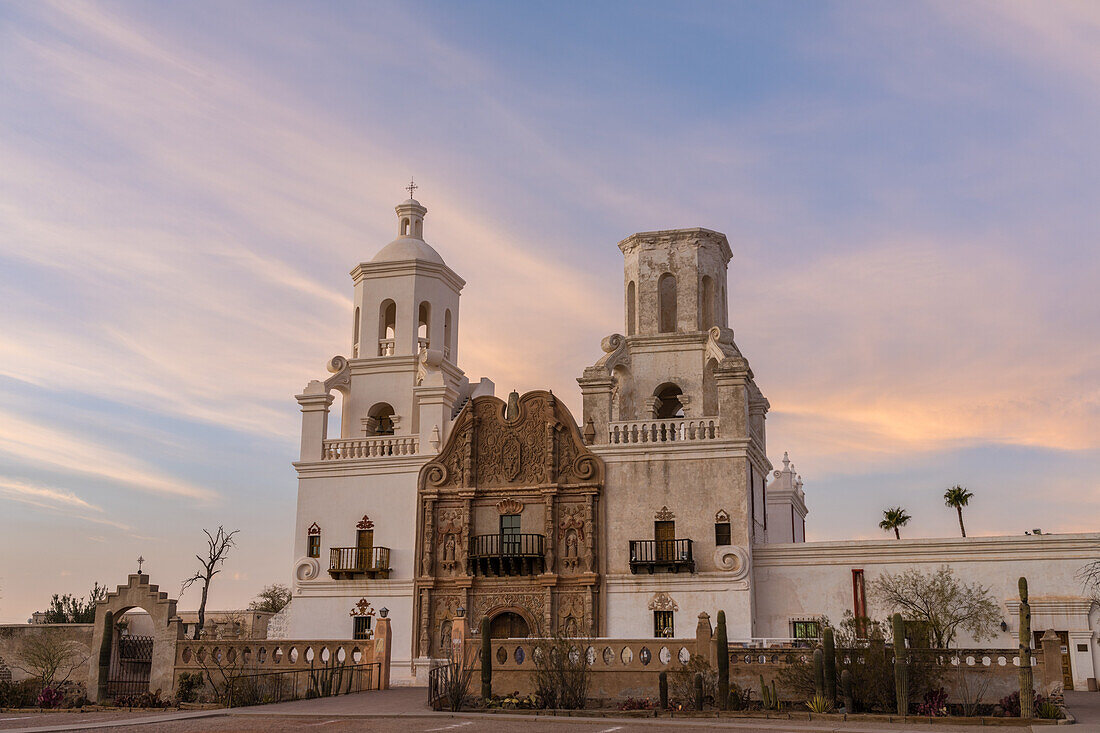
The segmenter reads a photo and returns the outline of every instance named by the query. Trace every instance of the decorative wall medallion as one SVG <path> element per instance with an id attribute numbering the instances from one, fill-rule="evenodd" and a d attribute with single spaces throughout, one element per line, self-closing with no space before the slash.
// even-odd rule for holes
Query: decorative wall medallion
<path id="1" fill-rule="evenodd" d="M 721 509 L 716 512 L 715 517 L 715 523 L 725 523 L 730 521 L 730 514 L 723 509 Z"/>
<path id="2" fill-rule="evenodd" d="M 750 560 L 748 552 L 742 547 L 734 545 L 716 547 L 714 554 L 715 565 L 721 570 L 729 572 L 732 580 L 740 580 L 747 577 L 749 570 Z"/>
<path id="3" fill-rule="evenodd" d="M 496 504 L 496 507 L 500 515 L 512 515 L 521 514 L 523 507 L 523 503 L 512 498 L 506 498 Z"/>
<path id="4" fill-rule="evenodd" d="M 676 603 L 667 592 L 656 592 L 648 605 L 649 610 L 656 611 L 678 611 L 679 609 Z"/>
<path id="5" fill-rule="evenodd" d="M 321 530 L 318 524 L 315 522 L 307 529 L 307 536 L 317 536 L 321 534 Z"/>
<path id="6" fill-rule="evenodd" d="M 299 582 L 312 580 L 318 578 L 320 571 L 320 565 L 317 559 L 306 557 L 300 558 L 295 568 L 295 577 Z"/>
<path id="7" fill-rule="evenodd" d="M 522 450 L 519 442 L 513 434 L 506 434 L 501 444 L 500 451 L 500 462 L 501 472 L 507 481 L 512 481 L 517 477 L 522 467 Z"/>
<path id="8" fill-rule="evenodd" d="M 356 528 L 360 530 L 366 530 L 374 528 L 374 524 L 372 520 L 370 520 L 368 515 L 364 515 L 362 519 L 357 523 Z"/>
<path id="9" fill-rule="evenodd" d="M 667 506 L 663 506 L 655 515 L 655 520 L 660 521 L 671 521 L 675 519 L 675 515 Z"/>
<path id="10" fill-rule="evenodd" d="M 370 602 L 363 598 L 361 598 L 350 612 L 349 615 L 353 617 L 372 617 L 375 615 L 375 611 L 371 606 Z"/>

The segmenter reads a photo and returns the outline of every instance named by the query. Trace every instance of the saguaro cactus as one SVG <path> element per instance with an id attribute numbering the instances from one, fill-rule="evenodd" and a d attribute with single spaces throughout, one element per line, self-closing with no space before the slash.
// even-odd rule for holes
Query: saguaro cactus
<path id="1" fill-rule="evenodd" d="M 851 672 L 846 669 L 841 672 L 840 679 L 840 691 L 845 709 L 849 713 L 854 712 L 854 707 L 852 695 L 852 691 Z"/>
<path id="2" fill-rule="evenodd" d="M 719 610 L 717 616 L 716 642 L 717 664 L 717 686 L 718 706 L 720 710 L 728 710 L 729 688 L 729 656 L 728 639 L 725 614 L 723 610 Z"/>
<path id="3" fill-rule="evenodd" d="M 663 671 L 659 673 L 659 691 L 660 705 L 662 710 L 667 710 L 669 706 L 668 701 L 668 687 L 667 672 Z"/>
<path id="4" fill-rule="evenodd" d="M 835 707 L 837 693 L 836 680 L 835 637 L 833 628 L 825 628 L 823 636 L 824 691 L 826 699 Z"/>
<path id="5" fill-rule="evenodd" d="M 905 624 L 900 613 L 895 613 L 892 618 L 893 641 L 895 654 L 894 663 L 894 669 L 897 709 L 898 714 L 903 716 L 908 713 L 909 699 L 907 653 L 905 645 Z"/>
<path id="6" fill-rule="evenodd" d="M 1034 699 L 1032 661 L 1031 656 L 1031 619 L 1030 606 L 1028 600 L 1028 585 L 1025 577 L 1020 577 L 1018 582 L 1020 598 L 1019 613 L 1019 656 L 1020 718 L 1033 718 L 1033 707 Z"/>
<path id="7" fill-rule="evenodd" d="M 815 691 L 816 695 L 824 697 L 824 671 L 823 650 L 819 648 L 814 650 L 813 655 L 813 664 L 815 687 Z"/>
<path id="8" fill-rule="evenodd" d="M 765 710 L 778 709 L 778 699 L 774 680 L 770 688 L 766 683 L 763 674 L 759 674 L 759 678 L 761 687 L 761 698 L 763 706 Z"/>
<path id="9" fill-rule="evenodd" d="M 490 627 L 488 617 L 483 617 L 481 621 L 481 695 L 484 700 L 489 700 L 492 696 L 492 660 Z"/>

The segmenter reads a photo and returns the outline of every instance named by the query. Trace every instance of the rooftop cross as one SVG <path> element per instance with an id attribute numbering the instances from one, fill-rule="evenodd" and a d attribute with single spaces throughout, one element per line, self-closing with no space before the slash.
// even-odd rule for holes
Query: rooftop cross
<path id="1" fill-rule="evenodd" d="M 412 199 L 414 191 L 418 189 L 418 187 L 414 182 L 413 178 L 410 178 L 410 182 L 405 188 L 409 193 L 409 198 Z"/>
<path id="2" fill-rule="evenodd" d="M 141 572 L 141 567 L 144 562 L 145 561 L 143 557 L 139 555 L 139 558 L 137 559 L 138 565 L 138 573 L 140 576 Z"/>

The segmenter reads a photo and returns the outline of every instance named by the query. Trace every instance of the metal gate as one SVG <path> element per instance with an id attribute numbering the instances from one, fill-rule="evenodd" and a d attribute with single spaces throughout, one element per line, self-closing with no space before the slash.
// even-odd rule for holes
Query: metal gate
<path id="1" fill-rule="evenodd" d="M 107 695 L 112 697 L 124 695 L 137 695 L 148 691 L 153 647 L 153 637 L 125 635 L 117 638 L 115 650 L 112 655 L 107 684 Z"/>

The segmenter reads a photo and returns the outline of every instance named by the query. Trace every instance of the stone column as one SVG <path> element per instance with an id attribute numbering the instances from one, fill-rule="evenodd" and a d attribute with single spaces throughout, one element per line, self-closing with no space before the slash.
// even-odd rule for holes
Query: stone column
<path id="1" fill-rule="evenodd" d="M 595 433 L 595 444 L 606 444 L 608 440 L 608 425 L 612 413 L 611 399 L 613 380 L 601 369 L 590 367 L 585 370 L 585 376 L 577 380 L 581 388 L 583 409 L 582 418 L 582 423 L 586 425 L 591 420 Z"/>
<path id="2" fill-rule="evenodd" d="M 695 653 L 704 657 L 712 667 L 715 665 L 716 659 L 713 641 L 712 629 L 709 615 L 705 612 L 701 612 L 698 617 L 698 622 L 696 632 L 696 648 Z"/>
<path id="3" fill-rule="evenodd" d="M 389 689 L 390 681 L 390 670 L 392 654 L 392 634 L 390 620 L 387 615 L 377 618 L 374 636 L 375 645 L 374 650 L 374 661 L 379 664 L 379 689 Z"/>
<path id="4" fill-rule="evenodd" d="M 557 545 L 557 527 L 555 521 L 556 490 L 544 490 L 544 512 L 545 554 L 544 560 L 545 562 L 544 573 L 555 573 L 555 549 Z"/>
<path id="5" fill-rule="evenodd" d="M 296 396 L 302 415 L 300 461 L 321 461 L 323 442 L 327 436 L 327 422 L 329 409 L 335 397 L 327 392 L 322 382 L 314 380 L 308 384 L 304 393 Z"/>
<path id="6" fill-rule="evenodd" d="M 1064 687 L 1064 681 L 1062 669 L 1062 663 L 1061 640 L 1053 630 L 1048 629 L 1041 638 L 1040 642 L 1041 646 L 1043 665 L 1042 676 L 1040 682 L 1040 692 L 1043 696 L 1060 695 Z"/>
<path id="7" fill-rule="evenodd" d="M 456 616 L 452 619 L 451 634 L 451 641 L 452 657 L 458 661 L 464 669 L 467 662 L 466 650 L 468 646 L 470 638 L 469 627 L 469 619 L 467 615 Z"/>

